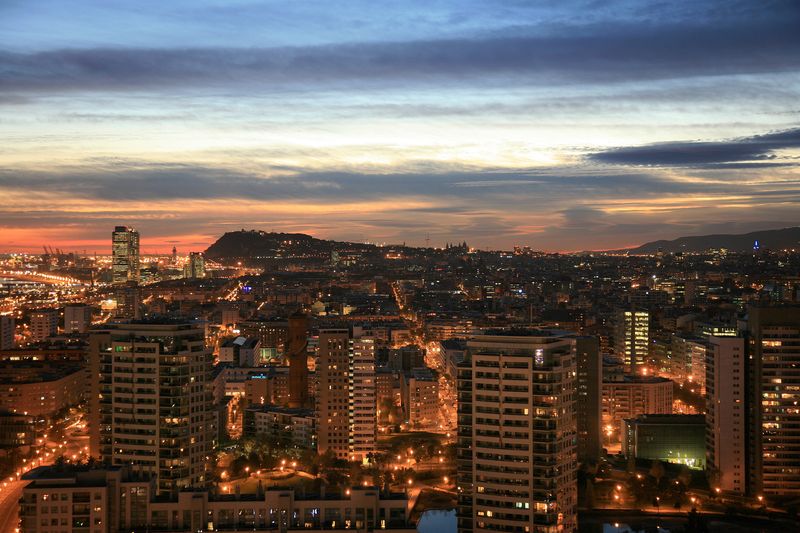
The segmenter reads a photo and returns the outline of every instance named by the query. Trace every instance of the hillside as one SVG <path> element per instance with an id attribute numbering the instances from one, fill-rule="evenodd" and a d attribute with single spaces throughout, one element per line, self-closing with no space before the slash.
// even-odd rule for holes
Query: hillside
<path id="1" fill-rule="evenodd" d="M 367 245 L 347 243 L 318 239 L 305 234 L 297 233 L 277 233 L 252 230 L 243 230 L 239 231 L 228 232 L 223 235 L 204 252 L 207 257 L 214 260 L 243 258 L 248 259 L 280 256 L 284 257 L 291 256 L 328 254 L 332 251 L 355 247 L 362 248 Z"/>
<path id="2" fill-rule="evenodd" d="M 758 241 L 760 248 L 774 250 L 795 248 L 800 250 L 800 227 L 791 227 L 782 229 L 758 231 L 744 234 L 719 234 L 683 237 L 672 240 L 659 240 L 646 243 L 636 248 L 625 250 L 630 253 L 654 253 L 660 250 L 667 252 L 697 252 L 710 249 L 725 248 L 732 251 L 742 252 L 752 250 L 755 242 Z"/>

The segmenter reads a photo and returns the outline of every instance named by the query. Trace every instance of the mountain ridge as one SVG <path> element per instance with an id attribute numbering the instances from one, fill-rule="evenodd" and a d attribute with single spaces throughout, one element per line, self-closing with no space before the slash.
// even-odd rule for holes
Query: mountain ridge
<path id="1" fill-rule="evenodd" d="M 686 236 L 670 240 L 664 239 L 647 242 L 637 247 L 618 250 L 608 250 L 615 252 L 625 252 L 635 254 L 641 253 L 670 252 L 700 252 L 706 250 L 723 248 L 737 252 L 752 251 L 757 240 L 761 249 L 800 249 L 800 227 L 794 226 L 778 229 L 757 231 L 740 234 L 717 234 Z"/>

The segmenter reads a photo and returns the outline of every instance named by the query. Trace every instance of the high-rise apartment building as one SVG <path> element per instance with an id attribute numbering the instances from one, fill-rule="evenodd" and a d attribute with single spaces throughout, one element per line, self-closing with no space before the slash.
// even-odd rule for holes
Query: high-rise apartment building
<path id="1" fill-rule="evenodd" d="M 458 366 L 459 409 L 458 414 L 458 516 L 460 532 L 485 531 L 515 531 L 533 533 L 560 531 L 569 532 L 576 531 L 577 472 L 575 403 L 576 381 L 575 340 L 561 334 L 542 331 L 493 331 L 468 340 L 467 359 Z"/>
<path id="2" fill-rule="evenodd" d="M 740 493 L 744 493 L 746 489 L 746 450 L 745 446 L 746 432 L 746 362 L 745 339 L 740 337 L 723 337 L 709 336 L 706 363 L 706 443 L 707 465 L 714 488 Z"/>
<path id="3" fill-rule="evenodd" d="M 706 378 L 706 362 L 707 344 L 705 339 L 683 334 L 673 334 L 671 348 L 671 376 L 674 381 L 688 388 L 697 394 L 704 394 Z"/>
<path id="4" fill-rule="evenodd" d="M 0 315 L 0 350 L 7 350 L 15 348 L 15 321 L 13 317 L 9 315 Z"/>
<path id="5" fill-rule="evenodd" d="M 319 389 L 316 401 L 318 436 L 318 452 L 323 453 L 330 450 L 338 457 L 350 460 L 363 460 L 375 450 L 377 415 L 376 399 L 375 350 L 374 340 L 369 338 L 351 339 L 349 329 L 324 329 L 319 331 L 319 361 L 317 367 Z"/>
<path id="6" fill-rule="evenodd" d="M 578 460 L 585 461 L 597 461 L 600 457 L 602 446 L 602 430 L 601 426 L 602 410 L 602 359 L 598 337 L 576 337 L 576 364 L 577 368 L 576 387 L 577 448 Z"/>
<path id="7" fill-rule="evenodd" d="M 64 309 L 64 332 L 68 334 L 71 333 L 86 333 L 91 325 L 92 312 L 90 306 L 85 304 L 67 304 Z"/>
<path id="8" fill-rule="evenodd" d="M 616 356 L 624 366 L 626 371 L 637 374 L 641 372 L 648 360 L 650 339 L 650 316 L 648 311 L 636 310 L 620 310 L 617 314 L 614 335 Z"/>
<path id="9" fill-rule="evenodd" d="M 748 375 L 748 436 L 749 464 L 748 480 L 749 490 L 752 495 L 765 495 L 798 496 L 800 492 L 800 306 L 749 307 L 747 326 L 749 334 Z"/>
<path id="10" fill-rule="evenodd" d="M 144 472 L 156 478 L 158 494 L 174 494 L 182 488 L 203 486 L 206 481 L 206 463 L 215 443 L 217 420 L 213 408 L 212 371 L 212 353 L 206 348 L 203 330 L 190 324 L 178 323 L 140 323 L 114 324 L 101 331 L 93 332 L 90 338 L 91 395 L 90 400 L 90 447 L 92 455 L 115 466 L 127 465 L 135 472 Z"/>
<path id="11" fill-rule="evenodd" d="M 128 281 L 139 282 L 139 233 L 135 229 L 124 226 L 117 226 L 112 233 L 112 280 L 115 285 L 125 285 Z"/>
<path id="12" fill-rule="evenodd" d="M 318 437 L 318 451 L 323 454 L 330 449 L 338 458 L 349 459 L 349 449 L 350 419 L 349 415 L 350 347 L 350 337 L 348 329 L 328 329 L 319 331 L 319 360 L 316 368 L 319 379 L 319 389 L 316 401 Z"/>
<path id="13" fill-rule="evenodd" d="M 377 438 L 377 401 L 375 359 L 375 340 L 371 338 L 359 338 L 353 340 L 350 367 L 350 405 L 349 409 L 350 419 L 350 460 L 365 461 L 375 450 Z"/>
<path id="14" fill-rule="evenodd" d="M 30 318 L 30 338 L 32 342 L 40 342 L 45 340 L 49 337 L 54 336 L 58 334 L 58 328 L 59 314 L 57 309 L 44 308 L 31 311 Z"/>

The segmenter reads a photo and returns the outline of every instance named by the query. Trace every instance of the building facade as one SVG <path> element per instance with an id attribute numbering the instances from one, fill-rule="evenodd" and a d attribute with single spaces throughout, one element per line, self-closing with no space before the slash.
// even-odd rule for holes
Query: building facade
<path id="1" fill-rule="evenodd" d="M 123 226 L 117 226 L 112 233 L 112 281 L 114 285 L 124 285 L 130 281 L 138 283 L 139 279 L 139 233 L 135 229 Z"/>
<path id="2" fill-rule="evenodd" d="M 213 407 L 213 393 L 211 377 L 212 354 L 206 347 L 203 330 L 186 323 L 140 323 L 113 325 L 104 330 L 93 332 L 90 338 L 91 395 L 90 408 L 90 442 L 92 455 L 116 466 L 128 465 L 134 472 L 148 475 L 155 479 L 157 494 L 173 494 L 184 488 L 205 486 L 207 456 L 211 456 L 217 433 L 217 415 Z"/>
<path id="3" fill-rule="evenodd" d="M 706 439 L 707 465 L 714 488 L 719 488 L 725 491 L 744 493 L 746 489 L 746 388 L 746 350 L 745 339 L 741 337 L 722 337 L 710 336 L 708 340 L 708 346 L 706 364 Z"/>
<path id="4" fill-rule="evenodd" d="M 576 383 L 575 340 L 562 335 L 540 331 L 497 332 L 476 336 L 469 341 L 467 359 L 459 365 L 458 459 L 459 531 L 513 531 L 539 533 L 557 531 L 576 532 L 577 469 L 576 448 L 575 392 Z"/>

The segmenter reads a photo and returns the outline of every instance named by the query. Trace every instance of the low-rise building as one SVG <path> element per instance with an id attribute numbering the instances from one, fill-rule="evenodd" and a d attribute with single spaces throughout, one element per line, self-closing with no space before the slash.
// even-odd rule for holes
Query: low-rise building
<path id="1" fill-rule="evenodd" d="M 264 405 L 247 408 L 244 413 L 244 435 L 251 436 L 267 437 L 272 441 L 283 441 L 299 448 L 316 449 L 316 420 L 312 409 L 296 409 L 271 405 Z"/>
<path id="2" fill-rule="evenodd" d="M 0 362 L 0 409 L 8 412 L 36 416 L 48 416 L 79 403 L 87 387 L 87 373 L 84 365 L 68 362 L 18 361 Z"/>
<path id="3" fill-rule="evenodd" d="M 673 401 L 673 382 L 669 379 L 652 376 L 636 376 L 625 374 L 604 380 L 602 387 L 602 414 L 605 437 L 608 442 L 618 442 L 621 436 L 623 420 L 645 414 L 671 414 Z"/>
<path id="4" fill-rule="evenodd" d="M 632 456 L 638 459 L 650 459 L 673 463 L 683 464 L 695 469 L 704 469 L 706 465 L 705 426 L 705 415 L 682 415 L 674 414 L 672 415 L 644 415 L 623 421 L 624 431 L 622 442 L 622 453 L 628 457 Z"/>
<path id="5" fill-rule="evenodd" d="M 408 501 L 406 494 L 384 494 L 374 487 L 354 487 L 339 497 L 331 495 L 301 496 L 288 489 L 270 488 L 258 494 L 235 495 L 201 490 L 181 491 L 173 497 L 155 497 L 155 485 L 151 480 L 133 475 L 127 468 L 113 467 L 94 469 L 84 466 L 38 467 L 22 477 L 30 483 L 24 488 L 20 502 L 21 533 L 43 533 L 84 530 L 94 533 L 116 533 L 120 531 L 150 531 L 179 532 L 248 530 L 257 533 L 273 533 L 299 530 L 350 529 L 359 532 L 379 530 L 388 532 L 414 530 L 409 523 Z"/>

